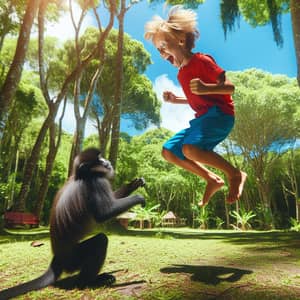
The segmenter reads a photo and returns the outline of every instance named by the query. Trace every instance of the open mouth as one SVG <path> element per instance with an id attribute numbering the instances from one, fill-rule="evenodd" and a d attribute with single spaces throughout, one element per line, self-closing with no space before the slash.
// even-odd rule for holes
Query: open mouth
<path id="1" fill-rule="evenodd" d="M 174 58 L 171 54 L 167 59 L 173 66 L 174 63 Z"/>

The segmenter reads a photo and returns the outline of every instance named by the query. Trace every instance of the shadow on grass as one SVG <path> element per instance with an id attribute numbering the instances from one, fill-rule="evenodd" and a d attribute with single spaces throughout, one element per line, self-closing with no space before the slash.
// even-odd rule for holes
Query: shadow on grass
<path id="1" fill-rule="evenodd" d="M 48 228 L 38 228 L 34 229 L 23 229 L 5 230 L 0 236 L 0 244 L 10 243 L 14 242 L 27 241 L 37 240 L 47 238 L 50 236 Z"/>
<path id="2" fill-rule="evenodd" d="M 150 237 L 162 237 L 160 238 L 169 237 L 179 239 L 183 239 L 218 240 L 235 244 L 247 244 L 258 243 L 279 242 L 283 244 L 288 244 L 294 247 L 299 247 L 300 232 L 268 231 L 246 231 L 242 232 L 236 231 L 228 231 L 223 230 L 217 231 L 196 231 L 192 232 L 188 230 L 183 229 L 179 230 L 165 229 L 160 230 L 160 229 L 155 230 L 131 230 L 127 231 L 127 235 L 133 236 Z"/>
<path id="3" fill-rule="evenodd" d="M 244 275 L 253 273 L 253 271 L 234 268 L 231 268 L 219 266 L 209 266 L 187 265 L 171 265 L 173 266 L 162 268 L 160 271 L 163 273 L 178 273 L 191 274 L 191 281 L 198 281 L 210 285 L 216 285 L 220 283 L 225 281 L 230 282 L 234 282 L 239 281 L 242 277 Z"/>
<path id="4" fill-rule="evenodd" d="M 106 287 L 113 288 L 126 287 L 131 285 L 144 284 L 145 282 L 144 280 L 134 281 L 119 283 L 113 283 L 116 282 L 111 280 L 111 275 L 119 271 L 113 271 L 113 272 L 107 273 L 103 273 L 98 275 L 93 283 L 87 284 L 83 287 L 81 287 L 79 282 L 78 280 L 79 276 L 78 274 L 71 276 L 65 278 L 57 281 L 53 286 L 54 286 L 61 289 L 68 290 L 72 290 L 77 288 L 82 289 L 88 288 L 90 289 L 94 289 Z"/>

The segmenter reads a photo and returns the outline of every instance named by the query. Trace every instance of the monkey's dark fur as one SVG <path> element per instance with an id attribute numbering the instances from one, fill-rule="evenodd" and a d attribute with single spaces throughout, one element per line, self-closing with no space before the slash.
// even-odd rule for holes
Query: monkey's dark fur
<path id="1" fill-rule="evenodd" d="M 1 291 L 0 296 L 0 300 L 12 298 L 30 291 L 39 289 L 55 283 L 63 271 L 69 272 L 80 271 L 78 278 L 78 287 L 84 287 L 95 282 L 95 280 L 101 280 L 111 283 L 115 281 L 114 275 L 104 274 L 97 276 L 104 263 L 108 242 L 108 238 L 104 233 L 100 233 L 86 240 L 82 241 L 85 236 L 90 233 L 95 223 L 100 223 L 110 219 L 126 211 L 137 204 L 145 205 L 145 201 L 143 197 L 139 195 L 128 196 L 131 192 L 144 185 L 143 179 L 137 179 L 113 192 L 108 180 L 113 176 L 113 169 L 109 161 L 102 158 L 99 151 L 93 148 L 89 148 L 78 155 L 74 161 L 72 174 L 69 179 L 56 195 L 51 211 L 50 222 L 50 230 L 53 258 L 48 269 L 43 275 L 38 278 L 23 284 Z"/>

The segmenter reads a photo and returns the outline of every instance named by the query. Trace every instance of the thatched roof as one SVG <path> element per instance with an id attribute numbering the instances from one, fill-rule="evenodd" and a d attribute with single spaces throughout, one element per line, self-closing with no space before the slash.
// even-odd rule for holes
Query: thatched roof
<path id="1" fill-rule="evenodd" d="M 176 219 L 176 218 L 175 214 L 171 211 L 170 211 L 165 215 L 163 217 L 164 220 L 169 219 Z"/>

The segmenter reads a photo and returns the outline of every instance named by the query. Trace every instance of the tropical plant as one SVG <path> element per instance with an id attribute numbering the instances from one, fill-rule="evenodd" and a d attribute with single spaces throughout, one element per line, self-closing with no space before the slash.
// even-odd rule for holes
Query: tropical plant
<path id="1" fill-rule="evenodd" d="M 290 218 L 290 221 L 291 225 L 290 230 L 299 232 L 300 230 L 300 221 L 297 220 L 293 218 Z"/>
<path id="2" fill-rule="evenodd" d="M 148 221 L 149 222 L 149 226 L 150 228 L 152 227 L 152 223 L 157 224 L 160 214 L 154 211 L 160 207 L 160 204 L 157 204 L 153 206 L 148 208 L 146 207 L 137 206 L 132 209 L 132 213 L 133 212 L 137 215 L 130 221 L 138 221 L 140 225 L 140 229 L 143 229 L 144 227 L 144 221 Z"/>
<path id="3" fill-rule="evenodd" d="M 163 217 L 166 215 L 167 211 L 163 210 L 162 211 L 152 212 L 152 223 L 153 227 L 161 227 L 162 225 Z M 159 205 L 160 204 L 156 205 L 159 206 Z"/>
<path id="4" fill-rule="evenodd" d="M 274 228 L 273 223 L 273 215 L 270 208 L 263 206 L 265 205 L 260 204 L 259 203 L 255 209 L 257 217 L 257 220 L 259 224 L 258 226 L 260 229 L 267 230 Z"/>
<path id="5" fill-rule="evenodd" d="M 216 228 L 218 229 L 222 229 L 223 228 L 223 224 L 225 223 L 221 218 L 217 216 L 217 217 L 214 218 L 216 224 Z"/>
<path id="6" fill-rule="evenodd" d="M 245 230 L 251 229 L 252 227 L 249 221 L 257 215 L 252 211 L 251 210 L 248 212 L 243 209 L 240 209 L 240 212 L 236 211 L 232 211 L 228 214 L 231 214 L 229 215 L 236 219 L 237 226 L 233 226 L 239 228 L 244 231 Z"/>
<path id="7" fill-rule="evenodd" d="M 209 212 L 207 208 L 208 207 L 203 207 L 199 209 L 199 213 L 197 217 L 195 219 L 199 224 L 199 228 L 202 229 L 208 229 L 208 223 L 210 219 Z"/>

